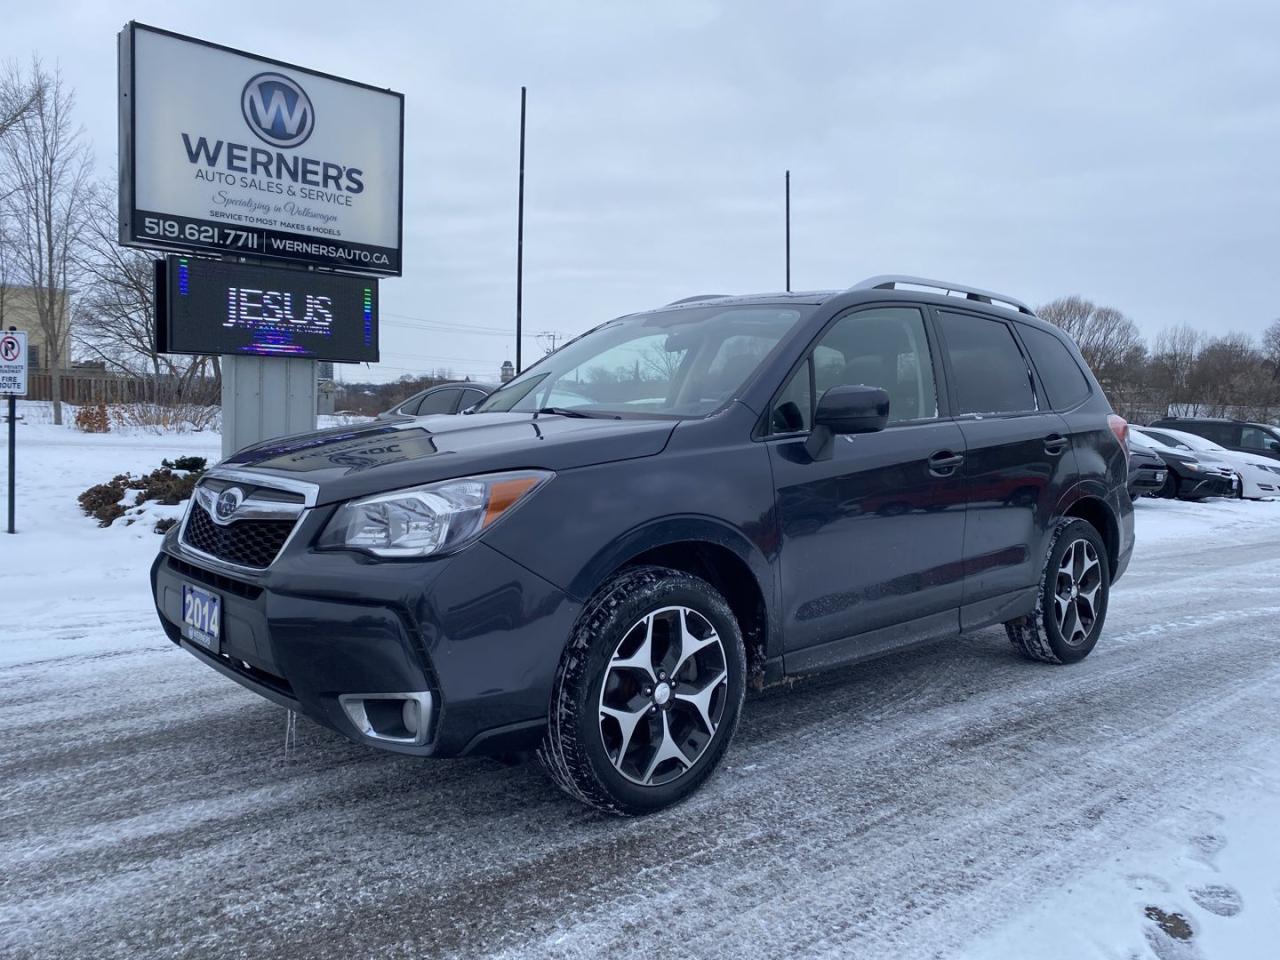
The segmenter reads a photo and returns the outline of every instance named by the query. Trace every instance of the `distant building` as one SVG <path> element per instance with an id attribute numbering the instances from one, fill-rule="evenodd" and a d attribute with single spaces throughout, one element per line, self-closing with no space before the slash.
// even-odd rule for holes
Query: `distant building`
<path id="1" fill-rule="evenodd" d="M 509 360 L 503 362 L 500 369 L 500 382 L 506 383 L 513 379 L 515 373 L 513 365 Z"/>
<path id="2" fill-rule="evenodd" d="M 49 368 L 49 354 L 44 333 L 40 324 L 33 288 L 4 285 L 0 285 L 0 329 L 8 330 L 11 326 L 28 334 L 28 362 L 32 372 L 47 372 Z M 63 369 L 68 369 L 72 366 L 69 351 L 70 318 L 68 317 L 61 353 Z"/>

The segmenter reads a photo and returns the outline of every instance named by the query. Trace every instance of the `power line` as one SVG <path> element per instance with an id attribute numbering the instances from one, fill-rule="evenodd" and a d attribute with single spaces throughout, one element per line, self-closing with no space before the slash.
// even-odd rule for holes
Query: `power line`
<path id="1" fill-rule="evenodd" d="M 486 332 L 499 333 L 507 336 L 511 336 L 511 330 L 502 328 L 458 323 L 386 311 L 380 311 L 381 315 L 385 317 L 389 316 L 424 324 L 458 329 L 473 332 Z"/>

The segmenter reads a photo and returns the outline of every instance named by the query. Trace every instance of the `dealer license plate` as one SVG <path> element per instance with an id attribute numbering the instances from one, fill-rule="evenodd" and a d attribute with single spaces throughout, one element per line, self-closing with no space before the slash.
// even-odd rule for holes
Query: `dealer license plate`
<path id="1" fill-rule="evenodd" d="M 1158 483 L 1163 483 L 1166 478 L 1166 472 L 1162 470 L 1156 470 L 1154 476 L 1154 480 Z"/>
<path id="2" fill-rule="evenodd" d="M 218 653 L 220 645 L 221 598 L 216 594 L 188 584 L 183 584 L 183 619 L 182 636 L 204 647 L 214 653 Z"/>

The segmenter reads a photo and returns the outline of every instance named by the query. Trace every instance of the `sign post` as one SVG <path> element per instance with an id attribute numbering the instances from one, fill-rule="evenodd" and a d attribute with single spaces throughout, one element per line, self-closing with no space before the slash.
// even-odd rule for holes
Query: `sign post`
<path id="1" fill-rule="evenodd" d="M 0 394 L 7 394 L 8 422 L 8 480 L 7 533 L 16 534 L 15 521 L 16 439 L 16 398 L 27 394 L 27 370 L 28 366 L 27 335 L 12 328 L 6 332 L 0 333 Z"/>

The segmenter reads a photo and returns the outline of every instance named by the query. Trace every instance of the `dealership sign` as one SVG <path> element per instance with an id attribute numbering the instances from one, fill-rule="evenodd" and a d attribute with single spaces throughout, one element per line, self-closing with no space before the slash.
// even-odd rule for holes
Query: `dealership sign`
<path id="1" fill-rule="evenodd" d="M 120 34 L 120 241 L 130 245 L 297 261 L 359 273 L 397 275 L 401 273 L 403 95 L 130 22 Z"/>
<path id="2" fill-rule="evenodd" d="M 171 255 L 157 264 L 157 304 L 156 345 L 158 352 L 203 355 L 240 355 L 357 362 L 379 360 L 377 318 L 378 280 L 275 265 L 258 265 Z"/>

